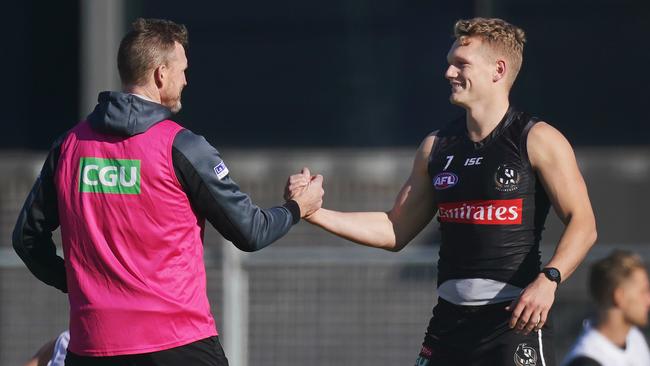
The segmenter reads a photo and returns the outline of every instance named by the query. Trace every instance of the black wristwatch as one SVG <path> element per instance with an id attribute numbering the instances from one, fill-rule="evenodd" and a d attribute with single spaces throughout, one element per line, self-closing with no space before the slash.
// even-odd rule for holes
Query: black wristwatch
<path id="1" fill-rule="evenodd" d="M 556 268 L 552 267 L 547 267 L 541 270 L 541 271 L 550 281 L 554 281 L 555 282 L 559 285 L 561 281 L 561 275 L 560 271 Z"/>

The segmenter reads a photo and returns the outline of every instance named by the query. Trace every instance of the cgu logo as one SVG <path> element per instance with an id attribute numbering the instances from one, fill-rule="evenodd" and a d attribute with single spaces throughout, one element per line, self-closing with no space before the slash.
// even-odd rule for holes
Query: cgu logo
<path id="1" fill-rule="evenodd" d="M 458 183 L 459 177 L 453 173 L 447 172 L 443 172 L 436 175 L 433 180 L 433 184 L 436 190 L 441 190 L 449 188 L 454 186 Z"/>
<path id="2" fill-rule="evenodd" d="M 80 160 L 80 167 L 79 186 L 80 192 L 95 193 L 130 194 L 140 194 L 141 190 L 140 167 L 140 160 L 124 159 L 112 159 L 89 157 L 82 157 Z"/>

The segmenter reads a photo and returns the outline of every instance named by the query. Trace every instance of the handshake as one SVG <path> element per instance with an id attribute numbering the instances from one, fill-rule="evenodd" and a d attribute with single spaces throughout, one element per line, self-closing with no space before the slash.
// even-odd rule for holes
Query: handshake
<path id="1" fill-rule="evenodd" d="M 323 175 L 318 175 L 312 176 L 308 168 L 304 167 L 300 174 L 291 175 L 288 179 L 285 188 L 284 198 L 288 201 L 292 200 L 296 202 L 300 208 L 301 217 L 307 220 L 317 211 L 322 207 L 324 193 L 323 184 Z"/>

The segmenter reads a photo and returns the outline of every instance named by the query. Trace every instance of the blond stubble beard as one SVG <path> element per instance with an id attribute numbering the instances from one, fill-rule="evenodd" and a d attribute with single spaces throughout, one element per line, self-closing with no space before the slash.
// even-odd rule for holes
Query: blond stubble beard
<path id="1" fill-rule="evenodd" d="M 181 109 L 182 108 L 181 97 L 181 92 L 179 92 L 178 96 L 172 100 L 164 101 L 160 104 L 162 104 L 169 109 L 174 114 L 178 113 Z"/>
<path id="2" fill-rule="evenodd" d="M 182 108 L 182 104 L 180 100 L 180 98 L 170 109 L 172 113 L 177 114 Z"/>

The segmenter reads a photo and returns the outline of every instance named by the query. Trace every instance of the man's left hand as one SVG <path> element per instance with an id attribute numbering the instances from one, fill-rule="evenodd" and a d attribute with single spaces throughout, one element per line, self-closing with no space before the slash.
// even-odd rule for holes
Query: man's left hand
<path id="1" fill-rule="evenodd" d="M 547 320 L 547 316 L 554 301 L 557 283 L 548 279 L 544 274 L 540 273 L 536 279 L 523 290 L 519 297 L 506 307 L 506 311 L 512 311 L 512 315 L 509 326 L 527 335 L 532 331 L 541 329 Z"/>

